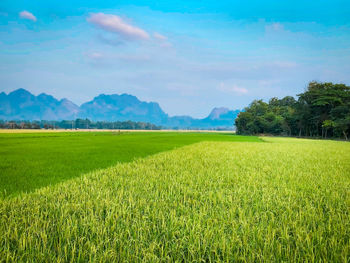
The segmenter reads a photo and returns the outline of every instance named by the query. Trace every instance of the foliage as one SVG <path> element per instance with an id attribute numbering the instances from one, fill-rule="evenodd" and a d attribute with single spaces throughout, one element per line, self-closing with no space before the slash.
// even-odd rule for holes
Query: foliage
<path id="1" fill-rule="evenodd" d="M 5 262 L 209 262 L 348 262 L 350 254 L 349 238 L 350 234 L 350 149 L 348 143 L 342 142 L 293 139 L 266 139 L 270 143 L 226 142 L 202 142 L 102 170 L 54 186 L 43 188 L 32 193 L 0 201 L 0 258 Z"/>
<path id="2" fill-rule="evenodd" d="M 346 140 L 350 131 L 350 87 L 343 84 L 323 83 L 311 82 L 305 92 L 298 95 L 298 101 L 292 97 L 288 96 L 282 99 L 272 98 L 267 104 L 261 100 L 254 101 L 246 108 L 244 112 L 240 113 L 235 121 L 238 134 L 254 134 L 263 133 L 279 135 L 284 135 L 324 137 L 330 136 L 335 137 L 339 137 L 343 136 Z"/>
<path id="3" fill-rule="evenodd" d="M 229 134 L 207 133 L 141 132 L 137 133 L 111 132 L 55 132 L 51 133 L 41 132 L 40 133 L 0 134 L 0 195 L 7 196 L 29 191 L 44 186 L 50 185 L 75 177 L 92 170 L 104 168 L 114 165 L 118 162 L 126 162 L 162 151 L 170 150 L 174 148 L 205 140 L 224 141 L 261 141 L 256 137 L 234 136 Z"/>
<path id="4" fill-rule="evenodd" d="M 150 123 L 141 122 L 125 121 L 118 121 L 114 122 L 100 121 L 94 122 L 87 119 L 78 119 L 74 120 L 50 121 L 45 120 L 37 121 L 27 121 L 23 120 L 19 121 L 0 121 L 0 128 L 5 129 L 129 129 L 154 130 L 160 130 L 161 127 Z"/>

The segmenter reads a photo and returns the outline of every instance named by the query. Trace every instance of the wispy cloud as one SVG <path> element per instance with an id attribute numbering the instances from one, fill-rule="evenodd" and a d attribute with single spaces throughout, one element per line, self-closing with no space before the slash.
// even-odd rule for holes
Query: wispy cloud
<path id="1" fill-rule="evenodd" d="M 154 38 L 156 38 L 156 39 L 164 41 L 167 40 L 167 37 L 163 35 L 156 32 L 153 34 Z"/>
<path id="2" fill-rule="evenodd" d="M 96 52 L 91 52 L 93 53 L 88 53 L 87 56 L 88 58 L 96 60 L 96 59 L 100 59 L 104 57 L 102 53 Z"/>
<path id="3" fill-rule="evenodd" d="M 284 29 L 284 28 L 283 24 L 277 22 L 275 23 L 269 24 L 265 26 L 265 30 L 268 31 L 283 31 Z"/>
<path id="4" fill-rule="evenodd" d="M 22 10 L 19 14 L 20 18 L 30 20 L 36 22 L 37 20 L 37 18 L 31 13 L 25 10 L 23 12 Z"/>
<path id="5" fill-rule="evenodd" d="M 234 93 L 238 95 L 243 95 L 248 93 L 248 90 L 246 88 L 238 86 L 239 85 L 232 85 L 228 86 L 221 82 L 218 89 L 223 92 L 230 93 Z"/>
<path id="6" fill-rule="evenodd" d="M 239 94 L 244 94 L 248 93 L 248 90 L 246 88 L 235 86 L 233 86 L 232 89 L 233 91 Z"/>
<path id="7" fill-rule="evenodd" d="M 153 32 L 153 37 L 159 45 L 160 47 L 164 47 L 167 48 L 172 47 L 172 44 L 169 42 L 167 37 L 157 32 L 155 32 L 154 34 Z"/>
<path id="8" fill-rule="evenodd" d="M 101 13 L 96 13 L 90 15 L 87 20 L 88 22 L 97 26 L 107 31 L 115 33 L 126 39 L 133 40 L 148 40 L 150 37 L 148 33 L 144 30 L 140 28 L 127 23 L 120 17 L 116 15 L 113 15 Z"/>
<path id="9" fill-rule="evenodd" d="M 119 54 L 104 52 L 104 53 L 96 51 L 94 51 L 90 52 L 84 53 L 85 58 L 87 58 L 87 62 L 91 65 L 95 67 L 104 68 L 109 68 L 111 69 L 118 66 L 122 64 L 124 66 L 130 65 L 139 67 L 145 64 L 148 64 L 151 59 L 151 57 L 147 55 L 143 54 Z"/>

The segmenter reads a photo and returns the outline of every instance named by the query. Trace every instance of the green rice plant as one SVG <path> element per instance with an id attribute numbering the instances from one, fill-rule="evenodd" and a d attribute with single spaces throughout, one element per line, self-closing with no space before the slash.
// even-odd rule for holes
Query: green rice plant
<path id="1" fill-rule="evenodd" d="M 0 198 L 12 196 L 25 192 L 29 192 L 41 187 L 55 184 L 81 175 L 93 170 L 106 168 L 121 162 L 127 162 L 163 151 L 202 141 L 262 141 L 256 136 L 236 136 L 226 133 L 189 133 L 167 132 L 120 132 L 49 132 L 0 134 Z"/>
<path id="2" fill-rule="evenodd" d="M 271 262 L 348 262 L 350 253 L 350 144 L 342 142 L 273 138 L 263 138 L 267 143 L 235 142 L 201 142 L 126 163 L 121 163 L 107 169 L 99 170 L 54 186 L 42 188 L 31 193 L 0 201 L 0 259 L 5 262 L 207 262 Z"/>

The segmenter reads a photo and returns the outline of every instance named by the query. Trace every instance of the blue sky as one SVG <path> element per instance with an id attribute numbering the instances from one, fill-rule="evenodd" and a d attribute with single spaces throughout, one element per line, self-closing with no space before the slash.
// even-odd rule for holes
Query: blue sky
<path id="1" fill-rule="evenodd" d="M 0 5 L 0 91 L 10 92 L 15 89 L 24 88 L 35 94 L 43 92 L 62 98 L 68 98 L 78 104 L 91 99 L 99 94 L 128 93 L 136 96 L 142 100 L 159 102 L 162 108 L 171 115 L 190 115 L 196 117 L 205 117 L 213 107 L 223 106 L 239 110 L 255 99 L 267 99 L 274 96 L 294 95 L 303 91 L 310 80 L 350 83 L 350 1 L 344 1 L 143 1 L 80 0 L 74 1 L 29 1 L 1 0 Z"/>

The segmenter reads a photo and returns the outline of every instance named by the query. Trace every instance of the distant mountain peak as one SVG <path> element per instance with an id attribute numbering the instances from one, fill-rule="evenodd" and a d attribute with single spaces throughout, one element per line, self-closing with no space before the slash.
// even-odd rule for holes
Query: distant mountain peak
<path id="1" fill-rule="evenodd" d="M 15 90 L 9 93 L 8 95 L 11 96 L 30 96 L 34 95 L 32 94 L 28 91 L 22 88 Z"/>
<path id="2" fill-rule="evenodd" d="M 55 98 L 51 95 L 49 95 L 45 93 L 41 93 L 37 96 L 40 97 L 46 97 Z"/>
<path id="3" fill-rule="evenodd" d="M 45 93 L 42 93 L 38 95 L 37 98 L 39 100 L 40 100 L 45 103 L 58 103 L 58 100 L 52 96 Z"/>
<path id="4" fill-rule="evenodd" d="M 81 105 L 79 115 L 79 117 L 84 118 L 88 118 L 94 120 L 109 120 L 116 121 L 118 120 L 123 121 L 128 120 L 158 123 L 164 122 L 168 115 L 160 108 L 158 104 L 144 102 L 140 101 L 137 97 L 129 94 L 124 93 L 122 94 L 112 94 L 110 95 L 102 94 L 96 97 L 92 100 Z"/>
<path id="5" fill-rule="evenodd" d="M 31 94 L 29 91 L 23 88 L 18 88 L 20 89 L 17 89 L 9 93 L 9 94 L 18 93 L 27 93 Z"/>
<path id="6" fill-rule="evenodd" d="M 231 110 L 225 107 L 215 107 L 211 112 L 208 117 L 212 119 L 216 119 L 220 118 L 221 115 L 226 114 Z"/>
<path id="7" fill-rule="evenodd" d="M 60 103 L 57 99 L 50 95 L 43 93 L 37 96 L 33 95 L 33 94 L 26 90 L 21 88 L 11 92 L 7 96 L 6 94 L 1 96 L 0 119 L 9 120 L 52 120 L 71 119 L 75 118 L 79 107 L 72 103 Z"/>
<path id="8" fill-rule="evenodd" d="M 157 102 L 152 102 L 140 101 L 136 96 L 125 93 L 121 94 L 101 94 L 95 97 L 90 101 L 83 103 L 80 107 L 67 99 L 58 100 L 54 97 L 45 93 L 36 96 L 24 89 L 18 89 L 6 95 L 6 93 L 0 93 L 0 119 L 9 120 L 71 120 L 77 118 L 88 118 L 94 121 L 125 121 L 129 120 L 134 121 L 148 122 L 170 128 L 179 128 L 183 129 L 190 128 L 206 129 L 221 128 L 233 129 L 234 119 L 238 116 L 239 110 L 233 111 L 224 107 L 218 107 L 213 109 L 207 118 L 199 119 L 195 119 L 189 116 L 177 116 L 169 117 L 162 109 Z"/>
<path id="9" fill-rule="evenodd" d="M 119 95 L 117 94 L 113 94 L 116 95 L 124 97 L 129 97 L 138 98 L 135 96 L 127 93 L 123 93 Z"/>
<path id="10" fill-rule="evenodd" d="M 65 98 L 64 98 L 60 100 L 61 103 L 65 103 L 68 102 L 74 104 L 74 103 L 69 100 Z"/>

